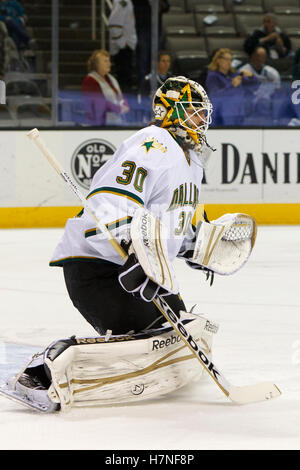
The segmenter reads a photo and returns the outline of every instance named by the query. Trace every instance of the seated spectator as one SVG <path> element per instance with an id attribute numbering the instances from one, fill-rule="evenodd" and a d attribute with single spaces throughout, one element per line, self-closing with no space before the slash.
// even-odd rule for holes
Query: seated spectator
<path id="1" fill-rule="evenodd" d="M 156 80 L 157 84 L 155 90 L 163 84 L 166 79 L 172 76 L 170 72 L 171 62 L 171 56 L 169 52 L 165 51 L 160 51 L 158 54 Z M 143 96 L 151 96 L 151 87 L 152 73 L 146 75 L 143 80 L 140 89 L 140 94 Z"/>
<path id="2" fill-rule="evenodd" d="M 117 80 L 110 74 L 111 66 L 110 56 L 108 52 L 102 48 L 93 52 L 88 61 L 88 74 L 83 80 L 81 90 L 82 88 L 87 121 L 88 124 L 101 126 L 106 125 L 116 125 L 122 123 L 121 115 L 129 111 L 127 102 L 124 98 Z"/>
<path id="3" fill-rule="evenodd" d="M 257 29 L 245 40 L 244 45 L 244 49 L 248 55 L 251 55 L 255 48 L 259 45 L 265 48 L 269 57 L 272 59 L 275 59 L 287 56 L 291 50 L 291 42 L 288 36 L 284 33 L 281 30 L 277 25 L 277 19 L 274 14 L 268 13 L 263 18 L 263 26 Z"/>
<path id="4" fill-rule="evenodd" d="M 250 56 L 249 62 L 238 69 L 240 71 L 246 71 L 250 72 L 258 78 L 261 83 L 273 83 L 275 88 L 276 87 L 280 86 L 281 78 L 279 72 L 273 67 L 269 65 L 266 65 L 267 55 L 266 49 L 261 46 L 257 46 L 254 50 Z"/>
<path id="5" fill-rule="evenodd" d="M 20 50 L 25 48 L 30 49 L 35 49 L 35 40 L 30 38 L 28 34 L 25 26 L 27 17 L 23 8 L 20 3 L 16 0 L 2 0 L 0 3 L 0 21 L 4 22 L 6 26 L 8 33 L 14 41 L 19 51 Z"/>
<path id="6" fill-rule="evenodd" d="M 261 46 L 257 46 L 254 50 L 250 57 L 250 61 L 238 69 L 241 72 L 247 71 L 252 73 L 259 80 L 260 84 L 258 88 L 253 94 L 252 107 L 251 112 L 249 109 L 248 117 L 248 124 L 252 123 L 249 119 L 257 124 L 259 119 L 262 122 L 258 124 L 272 125 L 272 97 L 277 90 L 280 91 L 281 80 L 279 72 L 273 67 L 269 65 L 266 65 L 267 55 L 266 49 Z M 250 103 L 248 103 L 249 108 Z"/>
<path id="7" fill-rule="evenodd" d="M 144 77 L 139 90 L 138 97 L 138 101 L 143 110 L 142 122 L 146 124 L 147 123 L 152 120 L 152 108 L 151 104 L 152 100 L 152 95 L 151 84 L 153 75 L 150 73 Z M 158 53 L 157 68 L 157 72 L 155 76 L 156 80 L 156 86 L 155 90 L 163 84 L 166 79 L 172 76 L 170 72 L 171 60 L 171 54 L 167 51 L 161 51 Z"/>
<path id="8" fill-rule="evenodd" d="M 208 67 L 208 72 L 205 87 L 214 107 L 212 122 L 213 125 L 241 125 L 243 121 L 246 111 L 245 106 L 249 98 L 249 94 L 253 93 L 259 86 L 259 82 L 252 72 L 246 71 L 238 72 L 233 69 L 231 65 L 233 56 L 231 50 L 226 48 L 220 48 L 214 55 Z"/>

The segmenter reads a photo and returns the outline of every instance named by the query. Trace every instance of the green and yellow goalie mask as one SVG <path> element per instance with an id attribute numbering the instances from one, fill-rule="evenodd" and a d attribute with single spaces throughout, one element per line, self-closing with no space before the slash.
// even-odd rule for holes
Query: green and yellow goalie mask
<path id="1" fill-rule="evenodd" d="M 211 122 L 212 105 L 205 91 L 201 85 L 196 82 L 185 77 L 180 76 L 178 77 L 172 77 L 166 80 L 162 86 L 156 92 L 153 101 L 153 109 L 156 121 L 162 128 L 174 128 L 178 127 L 186 131 L 189 137 L 193 140 L 195 145 L 201 144 L 202 141 Z"/>

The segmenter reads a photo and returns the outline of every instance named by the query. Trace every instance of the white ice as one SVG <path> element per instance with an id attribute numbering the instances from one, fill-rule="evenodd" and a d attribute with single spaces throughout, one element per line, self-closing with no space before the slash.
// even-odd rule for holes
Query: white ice
<path id="1" fill-rule="evenodd" d="M 0 449 L 186 449 L 300 449 L 300 226 L 260 226 L 254 251 L 247 265 L 235 275 L 226 277 L 216 276 L 214 285 L 210 287 L 203 274 L 190 269 L 180 260 L 175 264 L 183 298 L 188 308 L 197 303 L 197 311 L 220 323 L 220 328 L 214 342 L 214 362 L 233 385 L 249 384 L 261 381 L 272 381 L 282 390 L 282 395 L 274 400 L 250 405 L 238 406 L 231 403 L 208 377 L 204 381 L 182 389 L 161 399 L 130 405 L 105 408 L 74 408 L 70 412 L 45 415 L 32 411 L 0 396 Z M 48 267 L 49 258 L 62 233 L 62 229 L 29 229 L 25 230 L 0 230 L 0 280 L 1 302 L 0 331 L 0 366 L 4 368 L 20 359 L 10 356 L 11 347 L 4 344 L 27 344 L 28 351 L 45 347 L 54 340 L 71 336 L 94 336 L 95 332 L 73 307 L 66 293 L 61 269 Z"/>

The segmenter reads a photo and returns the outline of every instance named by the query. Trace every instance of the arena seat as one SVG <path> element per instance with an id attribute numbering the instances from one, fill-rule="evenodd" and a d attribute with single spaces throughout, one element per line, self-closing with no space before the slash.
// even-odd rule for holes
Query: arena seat
<path id="1" fill-rule="evenodd" d="M 203 34 L 207 36 L 214 36 L 218 35 L 223 36 L 236 36 L 237 32 L 235 24 L 235 20 L 234 16 L 230 13 L 217 14 L 213 16 L 215 16 L 216 20 L 210 24 L 207 23 L 206 20 L 210 19 L 208 15 L 201 13 L 195 13 L 195 18 L 197 33 L 199 34 Z"/>
<path id="2" fill-rule="evenodd" d="M 266 10 L 264 2 L 264 0 L 244 0 L 243 2 L 237 3 L 233 1 L 232 4 L 232 9 L 234 13 L 241 14 L 256 14 L 258 13 L 263 14 Z"/>
<path id="3" fill-rule="evenodd" d="M 196 11 L 200 13 L 202 12 L 205 13 L 223 13 L 227 10 L 226 5 L 226 1 L 220 0 L 211 0 L 213 1 L 209 2 L 206 0 L 203 2 L 199 2 L 199 0 L 186 0 L 186 10 L 189 12 Z"/>

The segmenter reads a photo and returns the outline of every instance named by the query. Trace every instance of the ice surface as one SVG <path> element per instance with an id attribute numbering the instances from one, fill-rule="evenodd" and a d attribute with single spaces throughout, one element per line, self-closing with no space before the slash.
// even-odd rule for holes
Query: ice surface
<path id="1" fill-rule="evenodd" d="M 197 311 L 220 323 L 220 330 L 215 338 L 214 361 L 233 385 L 250 384 L 261 381 L 274 381 L 283 393 L 282 397 L 266 402 L 238 407 L 230 403 L 209 378 L 204 381 L 159 399 L 132 405 L 103 408 L 76 408 L 67 413 L 41 415 L 0 397 L 0 449 L 251 449 L 300 449 L 300 226 L 260 226 L 253 255 L 244 269 L 232 276 L 224 277 L 216 276 L 214 285 L 210 287 L 203 274 L 192 270 L 179 260 L 175 264 L 182 295 L 188 308 L 197 303 Z M 82 336 L 93 336 L 95 332 L 73 307 L 66 293 L 61 268 L 48 268 L 48 261 L 62 233 L 60 229 L 0 230 L 1 265 L 0 270 L 1 309 L 0 324 L 0 380 L 10 369 L 15 371 L 31 354 L 55 340 L 73 335 Z M 22 344 L 23 348 L 15 348 L 16 344 Z"/>

